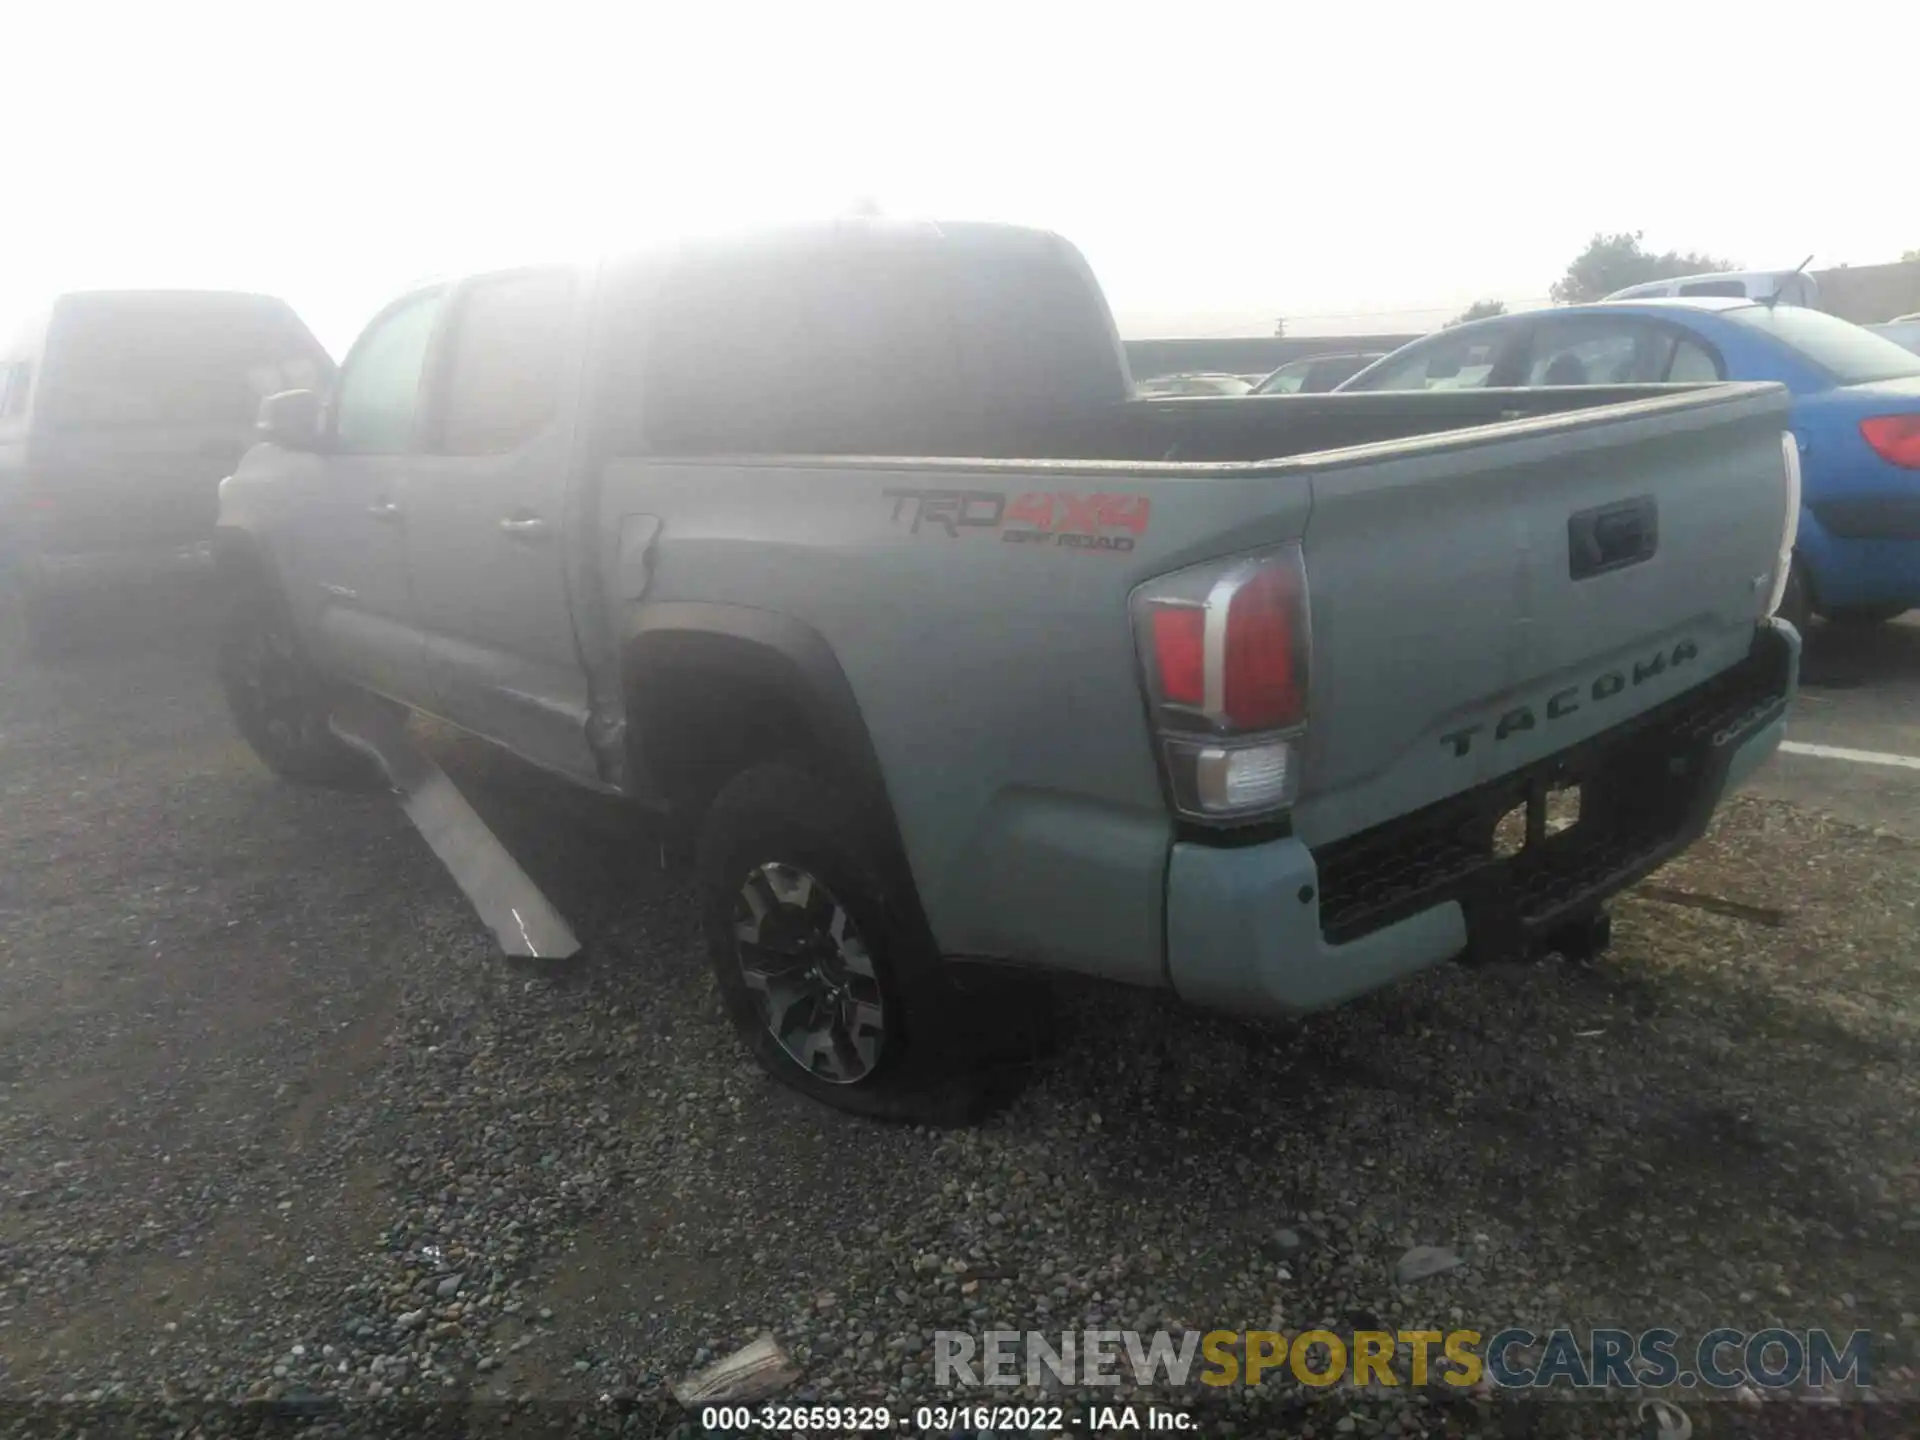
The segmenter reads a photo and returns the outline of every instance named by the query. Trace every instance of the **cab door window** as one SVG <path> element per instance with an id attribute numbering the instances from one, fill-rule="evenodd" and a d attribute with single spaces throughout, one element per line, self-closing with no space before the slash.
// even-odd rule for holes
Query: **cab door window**
<path id="1" fill-rule="evenodd" d="M 345 454 L 400 454 L 414 449 L 426 361 L 445 293 L 433 291 L 409 297 L 380 315 L 356 343 L 341 372 L 334 404 L 334 449 Z"/>
<path id="2" fill-rule="evenodd" d="M 573 278 L 566 270 L 521 272 L 486 278 L 466 290 L 456 309 L 446 352 L 436 451 L 452 455 L 502 454 L 517 450 L 547 427 L 559 410 L 573 296 Z"/>

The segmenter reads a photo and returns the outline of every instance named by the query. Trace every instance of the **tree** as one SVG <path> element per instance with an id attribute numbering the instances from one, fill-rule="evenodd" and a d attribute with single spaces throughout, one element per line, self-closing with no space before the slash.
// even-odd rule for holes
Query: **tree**
<path id="1" fill-rule="evenodd" d="M 1507 314 L 1507 307 L 1503 301 L 1496 299 L 1482 299 L 1472 303 L 1456 317 L 1446 323 L 1445 328 L 1476 320 Z"/>
<path id="2" fill-rule="evenodd" d="M 1569 265 L 1563 278 L 1552 285 L 1550 293 L 1557 303 L 1570 304 L 1597 300 L 1622 288 L 1654 280 L 1737 268 L 1733 262 L 1694 252 L 1648 252 L 1641 247 L 1642 231 L 1611 234 L 1595 233 L 1586 247 Z"/>
<path id="3" fill-rule="evenodd" d="M 1286 323 L 1283 317 L 1275 320 L 1273 334 L 1274 338 L 1285 338 L 1286 332 Z"/>
<path id="4" fill-rule="evenodd" d="M 1920 248 L 1916 248 L 1904 251 L 1900 258 L 1903 263 L 1920 263 Z"/>

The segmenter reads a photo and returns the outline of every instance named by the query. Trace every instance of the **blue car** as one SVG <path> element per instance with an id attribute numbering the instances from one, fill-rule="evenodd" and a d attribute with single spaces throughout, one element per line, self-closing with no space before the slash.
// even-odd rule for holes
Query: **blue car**
<path id="1" fill-rule="evenodd" d="M 1592 304 L 1515 314 L 1460 325 L 1406 345 L 1336 387 L 1341 392 L 1474 387 L 1600 385 L 1726 380 L 1782 382 L 1792 393 L 1791 424 L 1802 455 L 1803 502 L 1793 572 L 1779 612 L 1803 631 L 1815 613 L 1837 622 L 1879 622 L 1920 604 L 1920 356 L 1882 336 L 1819 311 L 1737 298 L 1697 297 Z"/>

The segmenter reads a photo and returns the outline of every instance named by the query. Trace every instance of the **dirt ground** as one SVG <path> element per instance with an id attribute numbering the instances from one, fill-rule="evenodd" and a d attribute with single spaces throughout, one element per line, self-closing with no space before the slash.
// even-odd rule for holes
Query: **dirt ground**
<path id="1" fill-rule="evenodd" d="M 373 1400 L 576 1406 L 656 1432 L 677 1422 L 662 1383 L 764 1331 L 781 1337 L 820 1403 L 929 1400 L 934 1328 L 1457 1326 L 1870 1330 L 1877 1394 L 1913 1400 L 1920 1326 L 1920 844 L 1774 799 L 1736 800 L 1706 842 L 1618 906 L 1615 950 L 1599 964 L 1440 971 L 1340 1011 L 1286 1026 L 1236 1024 L 1135 993 L 1063 984 L 1061 1041 L 1003 1113 L 970 1131 L 887 1127 L 840 1119 L 772 1088 L 745 1060 L 719 1015 L 682 874 L 644 823 L 461 741 L 435 736 L 434 750 L 577 927 L 587 957 L 552 969 L 504 963 L 389 797 L 302 791 L 271 780 L 229 729 L 213 690 L 204 607 L 188 594 L 85 634 L 61 661 L 0 677 L 0 1401 L 242 1400 L 319 1410 Z M 1206 1433 L 1509 1433 L 1424 1396 L 1221 1400 Z M 1459 1266 L 1422 1284 L 1396 1284 L 1392 1267 L 1408 1245 L 1453 1249 Z M 1570 1404 L 1529 1411 L 1526 1426 L 1580 1426 Z"/>

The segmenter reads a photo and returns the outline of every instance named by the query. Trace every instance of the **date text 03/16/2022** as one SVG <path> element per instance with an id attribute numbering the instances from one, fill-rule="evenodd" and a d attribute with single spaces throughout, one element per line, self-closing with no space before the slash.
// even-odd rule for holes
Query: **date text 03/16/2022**
<path id="1" fill-rule="evenodd" d="M 1189 1411 L 1166 1405 L 1122 1404 L 1102 1405 L 1006 1405 L 954 1403 L 916 1406 L 912 1411 L 895 1411 L 886 1406 L 780 1405 L 706 1406 L 699 1412 L 703 1432 L 710 1435 L 891 1433 L 927 1437 L 975 1436 L 979 1433 L 1042 1436 L 1068 1431 L 1101 1434 L 1134 1432 L 1171 1434 L 1197 1432 L 1199 1422 Z"/>

